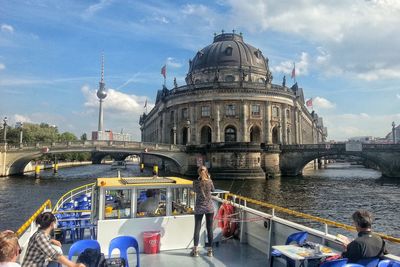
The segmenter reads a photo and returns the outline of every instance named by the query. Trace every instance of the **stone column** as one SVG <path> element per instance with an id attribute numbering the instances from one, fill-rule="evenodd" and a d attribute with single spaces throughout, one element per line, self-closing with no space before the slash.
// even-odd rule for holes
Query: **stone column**
<path id="1" fill-rule="evenodd" d="M 194 144 L 195 143 L 199 143 L 199 142 L 196 137 L 196 125 L 195 121 L 197 121 L 196 119 L 195 108 L 192 104 L 189 108 L 189 117 L 188 115 L 190 122 L 190 127 L 188 133 L 189 138 L 188 141 L 189 145 L 191 143 L 189 140 L 192 140 Z M 190 132 L 190 135 L 189 134 Z"/>
<path id="2" fill-rule="evenodd" d="M 243 128 L 242 139 L 237 141 L 241 142 L 248 142 L 249 138 L 247 131 L 247 107 L 246 103 L 243 103 L 242 108 L 242 114 Z"/>
<path id="3" fill-rule="evenodd" d="M 167 129 L 166 125 L 167 127 L 166 118 L 166 111 L 164 110 L 162 115 L 162 119 L 161 134 L 161 143 L 168 143 L 166 137 L 168 136 L 167 133 Z"/>
<path id="4" fill-rule="evenodd" d="M 300 110 L 298 113 L 299 119 L 298 117 L 299 121 L 299 144 L 303 144 L 303 137 L 302 132 L 303 134 L 302 121 L 302 113 Z"/>
<path id="5" fill-rule="evenodd" d="M 220 106 L 218 105 L 216 105 L 216 131 L 215 135 L 216 139 L 216 142 L 221 142 L 221 138 L 220 125 Z"/>
<path id="6" fill-rule="evenodd" d="M 295 144 L 299 144 L 299 125 L 298 121 L 299 122 L 298 110 L 299 109 L 295 108 L 294 113 L 294 121 L 295 137 Z"/>
<path id="7" fill-rule="evenodd" d="M 271 123 L 270 125 L 271 117 L 271 105 L 269 101 L 268 100 L 265 104 L 265 135 L 264 133 L 265 139 L 265 143 L 270 144 L 272 144 L 272 140 Z"/>
<path id="8" fill-rule="evenodd" d="M 288 141 L 287 134 L 287 118 L 286 114 L 287 106 L 285 105 L 283 105 L 282 108 L 281 116 L 282 120 L 282 144 L 287 144 L 287 139 Z"/>
<path id="9" fill-rule="evenodd" d="M 174 123 L 173 130 L 173 144 L 176 145 L 177 143 L 177 128 L 175 124 Z"/>

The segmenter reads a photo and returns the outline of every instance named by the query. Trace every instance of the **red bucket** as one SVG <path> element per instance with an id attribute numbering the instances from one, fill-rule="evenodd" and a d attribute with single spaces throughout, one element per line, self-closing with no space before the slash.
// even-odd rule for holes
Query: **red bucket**
<path id="1" fill-rule="evenodd" d="M 144 253 L 149 254 L 154 254 L 159 253 L 160 249 L 160 232 L 158 231 L 147 231 L 143 233 Z"/>

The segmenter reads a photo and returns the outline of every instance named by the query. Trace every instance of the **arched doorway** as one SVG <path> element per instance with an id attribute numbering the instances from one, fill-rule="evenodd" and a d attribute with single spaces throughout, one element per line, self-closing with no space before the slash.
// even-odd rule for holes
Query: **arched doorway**
<path id="1" fill-rule="evenodd" d="M 274 144 L 278 144 L 279 140 L 278 132 L 278 128 L 276 125 L 272 130 L 272 143 Z"/>
<path id="2" fill-rule="evenodd" d="M 225 128 L 225 142 L 236 142 L 237 135 L 236 132 L 236 128 L 232 126 L 229 126 Z"/>
<path id="3" fill-rule="evenodd" d="M 202 126 L 201 133 L 201 144 L 204 144 L 211 143 L 212 139 L 212 132 L 210 127 L 208 126 L 204 126 L 203 128 Z"/>
<path id="4" fill-rule="evenodd" d="M 257 143 L 261 142 L 261 131 L 259 127 L 257 126 L 253 126 L 252 128 L 251 126 L 250 133 L 250 142 L 259 142 Z"/>
<path id="5" fill-rule="evenodd" d="M 184 127 L 182 130 L 182 145 L 186 145 L 188 141 L 188 128 Z"/>

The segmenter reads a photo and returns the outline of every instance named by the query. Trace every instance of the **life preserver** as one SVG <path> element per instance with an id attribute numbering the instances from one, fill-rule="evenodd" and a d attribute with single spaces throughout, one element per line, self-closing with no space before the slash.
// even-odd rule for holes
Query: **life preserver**
<path id="1" fill-rule="evenodd" d="M 225 237 L 229 237 L 233 235 L 234 234 L 237 227 L 237 223 L 236 222 L 232 222 L 234 211 L 234 206 L 228 203 L 223 203 L 220 207 L 218 211 L 217 220 L 218 218 L 218 225 L 222 230 L 222 232 Z"/>

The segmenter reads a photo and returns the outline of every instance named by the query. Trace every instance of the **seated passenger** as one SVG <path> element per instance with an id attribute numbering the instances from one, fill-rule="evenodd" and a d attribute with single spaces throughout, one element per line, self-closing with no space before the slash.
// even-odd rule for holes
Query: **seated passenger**
<path id="1" fill-rule="evenodd" d="M 384 240 L 380 236 L 376 235 L 371 232 L 372 218 L 372 214 L 364 210 L 360 210 L 353 213 L 352 218 L 358 233 L 358 237 L 354 240 L 350 242 L 350 240 L 344 241 L 344 245 L 346 246 L 346 250 L 342 254 L 343 258 L 348 258 L 348 263 L 355 263 L 362 259 L 376 257 L 382 258 L 383 254 L 386 253 L 385 244 Z"/>
<path id="2" fill-rule="evenodd" d="M 21 251 L 20 247 L 18 243 L 18 238 L 16 234 L 14 232 L 7 230 L 8 231 L 1 232 L 0 235 L 0 267 L 21 267 L 19 266 L 21 265 L 16 262 L 18 256 L 20 255 Z"/>
<path id="3" fill-rule="evenodd" d="M 159 190 L 149 189 L 146 192 L 146 199 L 138 205 L 138 212 L 146 212 L 152 214 L 154 214 L 158 208 L 159 206 Z"/>
<path id="4" fill-rule="evenodd" d="M 22 265 L 23 267 L 40 266 L 48 266 L 50 263 L 57 262 L 69 267 L 85 267 L 85 264 L 75 263 L 67 259 L 62 253 L 61 247 L 61 243 L 58 241 L 50 238 L 51 232 L 56 228 L 57 224 L 56 217 L 50 212 L 44 212 L 37 217 L 35 221 L 39 228 L 31 237 L 29 241 L 26 253 Z"/>

